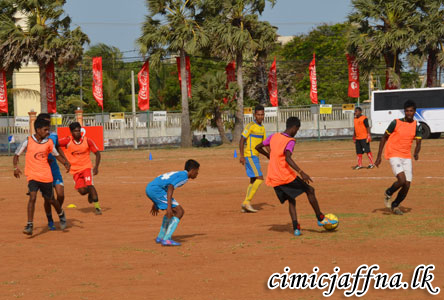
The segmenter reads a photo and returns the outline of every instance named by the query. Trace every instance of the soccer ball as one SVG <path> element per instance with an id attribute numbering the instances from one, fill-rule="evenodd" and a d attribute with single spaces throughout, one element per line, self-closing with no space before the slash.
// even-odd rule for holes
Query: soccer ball
<path id="1" fill-rule="evenodd" d="M 327 214 L 324 216 L 330 219 L 330 220 L 334 220 L 338 221 L 338 223 L 331 225 L 333 224 L 327 224 L 323 226 L 327 231 L 333 231 L 338 227 L 339 223 L 338 217 L 336 215 L 329 213 L 331 214 Z"/>

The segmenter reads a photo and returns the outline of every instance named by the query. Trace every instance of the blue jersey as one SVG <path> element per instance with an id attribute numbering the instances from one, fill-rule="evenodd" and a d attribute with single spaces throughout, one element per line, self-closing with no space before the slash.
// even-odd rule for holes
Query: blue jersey
<path id="1" fill-rule="evenodd" d="M 57 170 L 59 169 L 58 165 L 56 161 L 56 159 L 51 153 L 50 155 L 49 153 L 48 158 L 51 162 L 50 165 L 52 170 Z M 59 146 L 58 141 L 58 137 L 57 133 L 53 132 L 51 132 L 48 138 L 52 140 L 54 145 L 54 148 L 56 148 Z"/>
<path id="2" fill-rule="evenodd" d="M 166 192 L 168 188 L 169 185 L 173 185 L 174 189 L 175 189 L 184 185 L 188 180 L 188 172 L 186 171 L 178 171 L 174 172 L 169 172 L 164 174 L 157 177 L 147 185 L 151 188 L 153 188 L 158 190 L 160 189 Z"/>

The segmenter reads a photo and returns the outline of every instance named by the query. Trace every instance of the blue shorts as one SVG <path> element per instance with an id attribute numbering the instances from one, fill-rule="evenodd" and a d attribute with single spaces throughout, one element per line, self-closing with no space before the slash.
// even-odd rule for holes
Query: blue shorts
<path id="1" fill-rule="evenodd" d="M 148 184 L 146 188 L 146 194 L 149 199 L 156 205 L 158 209 L 162 210 L 166 210 L 168 208 L 167 193 L 167 192 L 160 188 L 153 187 Z M 179 204 L 173 197 L 172 202 L 172 207 L 175 207 L 179 205 Z"/>
<path id="2" fill-rule="evenodd" d="M 260 163 L 259 161 L 259 157 L 255 156 L 250 156 L 252 157 L 245 157 L 246 162 L 245 164 L 246 172 L 248 177 L 253 178 L 259 177 L 263 175 L 261 169 Z"/>
<path id="3" fill-rule="evenodd" d="M 64 185 L 62 176 L 58 165 L 57 162 L 53 161 L 52 161 L 50 165 L 53 178 L 53 186 L 60 185 Z"/>

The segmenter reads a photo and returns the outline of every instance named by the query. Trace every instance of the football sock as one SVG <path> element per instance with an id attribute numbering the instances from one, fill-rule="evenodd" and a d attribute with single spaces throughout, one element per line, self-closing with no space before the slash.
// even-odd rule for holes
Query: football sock
<path id="1" fill-rule="evenodd" d="M 322 221 L 325 217 L 324 214 L 320 213 L 316 215 L 318 221 Z"/>
<path id="2" fill-rule="evenodd" d="M 300 231 L 300 226 L 297 221 L 298 220 L 294 220 L 292 221 L 293 225 L 293 230 L 299 229 Z"/>
<path id="3" fill-rule="evenodd" d="M 392 196 L 400 187 L 397 186 L 398 182 L 394 182 L 396 183 L 393 183 L 391 187 L 387 189 L 385 193 L 390 196 Z"/>
<path id="4" fill-rule="evenodd" d="M 358 160 L 358 166 L 360 166 L 361 168 L 362 164 L 362 154 L 358 154 L 357 156 Z"/>
<path id="5" fill-rule="evenodd" d="M 369 159 L 371 165 L 372 164 L 373 165 L 374 164 L 373 159 L 373 157 L 372 152 L 368 152 L 367 155 Z"/>
<path id="6" fill-rule="evenodd" d="M 249 201 L 248 200 L 251 189 L 253 185 L 254 184 L 249 184 L 249 186 L 248 186 L 246 195 L 245 199 L 242 204 L 248 204 Z"/>
<path id="7" fill-rule="evenodd" d="M 164 237 L 166 233 L 169 223 L 170 219 L 165 215 L 163 218 L 162 223 L 159 234 L 158 233 L 158 238 L 163 240 Z"/>
<path id="8" fill-rule="evenodd" d="M 247 196 L 246 201 L 248 201 L 248 203 L 252 200 L 260 185 L 262 184 L 263 180 L 259 179 L 256 179 L 254 183 L 253 183 L 251 188 L 250 191 Z"/>
<path id="9" fill-rule="evenodd" d="M 164 240 L 170 240 L 180 221 L 180 219 L 176 217 L 172 217 L 170 220 L 167 230 L 164 237 Z"/>
<path id="10" fill-rule="evenodd" d="M 66 219 L 64 211 L 62 210 L 60 214 L 58 214 L 60 220 L 62 221 L 66 221 Z"/>
<path id="11" fill-rule="evenodd" d="M 402 201 L 406 198 L 408 192 L 408 188 L 402 188 L 398 193 L 397 197 L 396 197 L 395 201 L 392 202 L 392 209 L 399 206 Z"/>
<path id="12" fill-rule="evenodd" d="M 52 214 L 48 214 L 46 215 L 47 217 L 48 223 L 53 222 L 54 222 L 53 219 Z"/>
<path id="13" fill-rule="evenodd" d="M 93 200 L 94 206 L 96 209 L 100 209 L 100 205 L 99 204 L 98 199 L 95 199 Z"/>

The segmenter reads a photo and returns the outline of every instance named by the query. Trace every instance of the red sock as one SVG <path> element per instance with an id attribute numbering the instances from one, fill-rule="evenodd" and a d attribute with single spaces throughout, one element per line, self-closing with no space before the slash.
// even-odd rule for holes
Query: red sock
<path id="1" fill-rule="evenodd" d="M 358 155 L 358 166 L 360 166 L 361 168 L 362 164 L 362 154 L 358 154 L 357 157 Z"/>
<path id="2" fill-rule="evenodd" d="M 371 163 L 373 166 L 374 162 L 373 164 L 373 159 L 372 152 L 368 152 L 370 153 L 367 153 L 367 155 L 370 161 L 370 165 Z"/>

